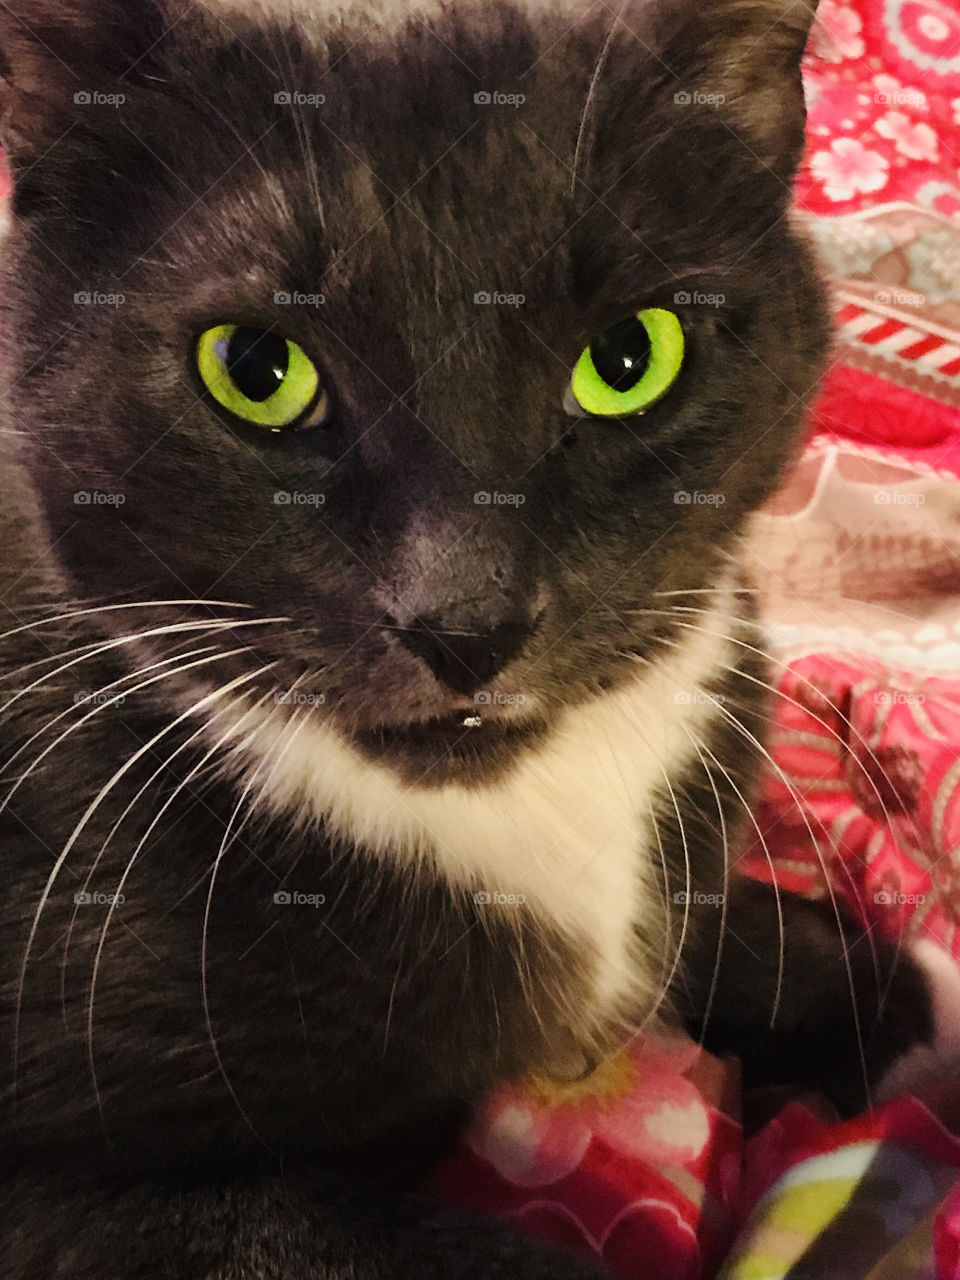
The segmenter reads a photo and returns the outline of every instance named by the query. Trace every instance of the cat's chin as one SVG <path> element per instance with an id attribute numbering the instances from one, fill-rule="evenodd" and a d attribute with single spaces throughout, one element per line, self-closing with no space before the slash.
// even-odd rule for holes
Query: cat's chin
<path id="1" fill-rule="evenodd" d="M 540 716 L 500 714 L 480 705 L 443 716 L 406 723 L 383 725 L 351 734 L 352 742 L 367 758 L 386 764 L 406 779 L 430 785 L 462 778 L 489 780 L 510 766 L 519 754 L 536 746 L 549 730 L 547 720 Z"/>

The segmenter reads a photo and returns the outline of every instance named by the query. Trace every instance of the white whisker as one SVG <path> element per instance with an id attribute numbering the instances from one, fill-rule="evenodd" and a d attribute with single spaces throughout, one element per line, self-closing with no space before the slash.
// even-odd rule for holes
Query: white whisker
<path id="1" fill-rule="evenodd" d="M 13 1088 L 15 1092 L 19 1052 L 19 1032 L 22 1014 L 22 1006 L 27 967 L 43 911 L 55 882 L 71 851 L 90 818 L 115 785 L 137 761 L 169 732 L 188 717 L 233 689 L 258 677 L 263 672 L 259 670 L 237 677 L 227 685 L 217 689 L 195 703 L 136 751 L 101 789 L 80 818 L 63 849 L 57 858 L 44 887 L 31 924 L 20 968 L 14 1017 L 13 1072 Z M 138 689 L 183 672 L 246 651 L 239 649 L 202 658 L 172 672 L 164 672 L 137 686 Z"/>
<path id="2" fill-rule="evenodd" d="M 119 693 L 108 699 L 98 700 L 93 708 L 85 713 L 41 752 L 18 778 L 0 802 L 0 814 L 6 808 L 20 787 L 52 751 L 87 722 L 108 707 L 123 701 L 130 694 L 154 682 L 151 680 Z M 212 653 L 211 661 L 216 659 L 216 645 L 209 645 L 161 660 L 141 670 L 130 672 L 98 690 L 97 694 L 103 694 L 124 685 L 129 681 L 149 672 L 171 667 L 156 679 L 176 672 L 184 659 Z M 2 771 L 6 772 L 31 745 L 62 720 L 79 708 L 72 703 L 45 723 L 4 762 Z"/>
<path id="3" fill-rule="evenodd" d="M 701 1042 L 705 1037 L 718 983 L 724 943 L 727 929 L 727 908 L 729 896 L 729 875 L 730 869 L 729 844 L 725 814 L 714 779 L 703 757 L 700 745 L 684 724 L 684 732 L 695 751 L 711 788 L 719 817 L 723 860 L 723 891 L 721 897 L 721 918 L 713 973 L 704 1008 L 701 1030 Z"/>
<path id="4" fill-rule="evenodd" d="M 197 599 L 141 601 L 112 605 L 106 605 L 60 613 L 29 623 L 21 625 L 4 633 L 0 633 L 0 642 L 33 629 L 106 612 L 144 608 L 203 607 L 215 607 L 245 609 L 253 609 L 251 605 L 234 602 L 208 601 Z M 280 621 L 290 621 L 287 617 Z"/>
<path id="5" fill-rule="evenodd" d="M 222 630 L 236 630 L 239 624 L 233 621 L 199 621 L 173 624 L 130 634 L 100 642 L 93 653 L 85 653 L 37 679 L 16 694 L 0 707 L 0 714 L 6 713 L 17 702 L 43 684 L 79 664 L 110 650 L 159 636 L 200 632 L 207 634 L 215 634 Z M 283 619 L 272 618 L 245 622 L 244 627 L 278 622 Z M 52 659 L 48 658 L 39 661 L 46 662 Z M 68 654 L 56 655 L 62 658 Z M 84 650 L 88 646 L 79 646 Z"/>
<path id="6" fill-rule="evenodd" d="M 236 731 L 237 725 L 235 721 L 179 784 L 154 816 L 128 861 L 109 904 L 105 920 L 100 933 L 92 970 L 87 1019 L 87 1050 L 93 1088 L 102 1120 L 103 1114 L 94 1053 L 94 1017 L 96 988 L 102 955 L 113 914 L 118 903 L 122 899 L 127 880 L 150 836 L 169 807 L 205 764 Z M 91 869 L 91 876 L 111 837 L 150 784 L 166 767 L 166 761 L 131 801 L 107 837 Z M 235 679 L 215 692 L 218 697 L 266 672 L 268 668 L 264 668 Z M 191 708 L 154 738 L 155 742 L 186 717 L 195 714 L 214 695 L 209 695 L 194 704 Z M 240 716 L 241 721 L 251 715 L 272 693 L 268 690 Z M 209 728 L 211 720 L 205 720 L 201 728 L 187 740 L 191 741 Z M 217 714 L 230 713 L 237 704 L 230 703 Z M 150 743 L 136 754 L 142 755 Z M 123 768 L 129 767 L 131 760 Z"/>
<path id="7" fill-rule="evenodd" d="M 86 875 L 80 892 L 85 894 L 108 847 L 118 830 L 151 786 L 170 766 L 177 757 L 189 749 L 194 742 L 208 732 L 209 726 L 222 716 L 235 710 L 235 704 L 231 704 L 218 710 L 187 737 L 174 751 L 167 755 L 123 810 L 106 836 Z M 128 869 L 138 857 L 142 848 L 178 795 L 201 772 L 207 761 L 217 754 L 223 745 L 232 735 L 232 727 L 201 759 L 181 781 L 154 816 L 133 854 Z M 64 1020 L 66 1020 L 65 981 L 71 940 L 80 904 L 75 904 L 64 943 L 61 964 L 61 1002 Z M 269 690 L 240 717 L 245 719 L 271 695 Z M 121 894 L 127 873 L 116 892 Z"/>

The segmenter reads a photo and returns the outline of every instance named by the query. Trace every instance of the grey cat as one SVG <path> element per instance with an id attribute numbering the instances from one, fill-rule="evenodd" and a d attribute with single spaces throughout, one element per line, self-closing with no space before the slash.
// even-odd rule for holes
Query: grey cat
<path id="1" fill-rule="evenodd" d="M 0 8 L 5 141 L 15 184 L 4 255 L 0 689 L 0 959 L 3 1153 L 0 1275 L 16 1277 L 550 1278 L 597 1276 L 596 1267 L 416 1195 L 419 1178 L 485 1092 L 528 1075 L 578 1079 L 660 1016 L 681 1019 L 713 1049 L 739 1052 L 748 1081 L 820 1086 L 846 1108 L 860 1107 L 905 1052 L 937 1054 L 937 962 L 878 944 L 844 952 L 844 928 L 829 910 L 735 880 L 763 753 L 766 667 L 737 553 L 748 515 L 775 487 L 799 440 L 828 339 L 818 275 L 787 214 L 804 128 L 799 68 L 813 7 L 797 0 L 629 0 L 618 9 L 520 0 L 422 4 L 12 0 Z"/>

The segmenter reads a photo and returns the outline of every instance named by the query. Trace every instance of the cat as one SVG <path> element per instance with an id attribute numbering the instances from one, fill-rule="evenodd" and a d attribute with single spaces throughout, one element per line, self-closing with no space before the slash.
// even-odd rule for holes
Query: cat
<path id="1" fill-rule="evenodd" d="M 761 766 L 769 673 L 738 551 L 752 511 L 775 489 L 801 438 L 829 343 L 825 292 L 789 208 L 804 131 L 799 67 L 814 7 L 798 0 L 628 0 L 616 10 L 543 0 L 419 1 L 11 0 L 0 8 L 4 140 L 14 184 L 1 281 L 4 378 L 0 587 L 0 1023 L 4 1045 L 1 1275 L 33 1280 L 52 1276 L 588 1279 L 596 1265 L 417 1196 L 418 1179 L 484 1093 L 530 1075 L 577 1080 L 658 1018 L 680 1018 L 714 1050 L 739 1052 L 747 1081 L 819 1086 L 849 1110 L 914 1067 L 948 1068 L 955 981 L 942 957 L 873 940 L 851 948 L 833 911 L 736 879 Z"/>

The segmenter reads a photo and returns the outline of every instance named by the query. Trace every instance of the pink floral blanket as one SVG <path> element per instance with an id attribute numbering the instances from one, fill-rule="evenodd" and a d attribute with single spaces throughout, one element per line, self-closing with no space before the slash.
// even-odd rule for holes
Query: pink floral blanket
<path id="1" fill-rule="evenodd" d="M 841 896 L 863 927 L 896 937 L 928 935 L 960 959 L 960 12 L 955 0 L 823 0 L 807 60 L 808 154 L 797 188 L 797 209 L 832 279 L 837 342 L 806 452 L 780 494 L 757 518 L 749 547 L 780 689 L 767 780 L 757 820 L 766 845 L 747 850 L 740 869 L 811 896 Z M 637 1044 L 577 1088 L 518 1087 L 488 1101 L 458 1150 L 434 1173 L 431 1190 L 477 1209 L 508 1216 L 530 1232 L 597 1256 L 623 1280 L 960 1280 L 960 1086 L 960 1081 L 840 1124 L 821 1098 L 792 1099 L 746 1140 L 736 1070 L 681 1038 Z"/>

